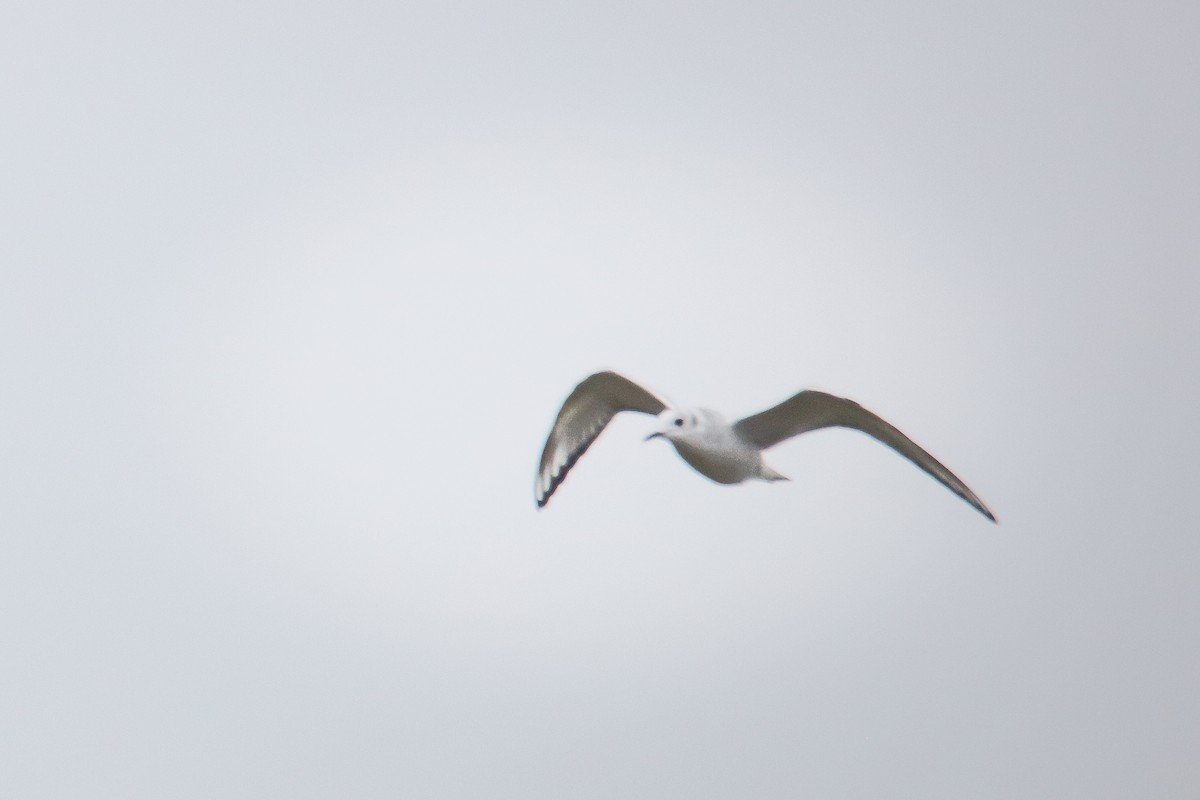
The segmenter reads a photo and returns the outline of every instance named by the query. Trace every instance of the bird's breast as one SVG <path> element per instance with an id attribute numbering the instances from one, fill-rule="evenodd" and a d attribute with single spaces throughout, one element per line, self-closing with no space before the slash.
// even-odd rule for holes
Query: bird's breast
<path id="1" fill-rule="evenodd" d="M 725 484 L 734 484 L 742 482 L 757 474 L 759 457 L 758 452 L 736 447 L 718 447 L 698 445 L 685 441 L 676 440 L 672 443 L 683 460 L 699 473 L 718 483 Z"/>

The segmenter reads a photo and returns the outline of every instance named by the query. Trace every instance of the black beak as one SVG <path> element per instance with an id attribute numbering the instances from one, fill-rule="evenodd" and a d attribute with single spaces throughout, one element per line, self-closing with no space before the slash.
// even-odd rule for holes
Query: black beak
<path id="1" fill-rule="evenodd" d="M 653 432 L 645 437 L 643 441 L 649 441 L 655 438 L 665 438 L 663 432 Z"/>

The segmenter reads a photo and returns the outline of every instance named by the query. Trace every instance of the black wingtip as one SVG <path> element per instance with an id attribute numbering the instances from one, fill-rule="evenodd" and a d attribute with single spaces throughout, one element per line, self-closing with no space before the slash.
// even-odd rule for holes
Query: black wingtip
<path id="1" fill-rule="evenodd" d="M 983 515 L 994 524 L 999 524 L 998 520 L 991 510 L 982 503 L 977 501 L 971 504 Z"/>

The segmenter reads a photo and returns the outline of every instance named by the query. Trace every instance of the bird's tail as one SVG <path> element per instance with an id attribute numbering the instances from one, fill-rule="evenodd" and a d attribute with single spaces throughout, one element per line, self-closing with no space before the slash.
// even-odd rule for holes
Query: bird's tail
<path id="1" fill-rule="evenodd" d="M 760 466 L 759 478 L 765 481 L 771 482 L 782 481 L 790 481 L 790 478 L 780 473 L 763 461 Z"/>

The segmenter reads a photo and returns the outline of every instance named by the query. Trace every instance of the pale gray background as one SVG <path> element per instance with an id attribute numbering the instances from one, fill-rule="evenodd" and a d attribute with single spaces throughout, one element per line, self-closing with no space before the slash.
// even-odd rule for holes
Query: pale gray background
<path id="1" fill-rule="evenodd" d="M 1196 798 L 1200 792 L 1199 374 L 1200 8 L 1196 3 L 247 3 L 7 3 L 0 16 L 0 793 L 4 798 Z M 1000 515 L 997 528 L 894 454 L 851 432 L 821 432 L 779 448 L 772 462 L 795 482 L 722 489 L 689 472 L 663 443 L 640 444 L 649 419 L 618 420 L 540 515 L 530 496 L 536 459 L 557 406 L 579 378 L 612 366 L 681 401 L 750 413 L 809 385 L 848 394 L 888 417 L 954 468 Z"/>

